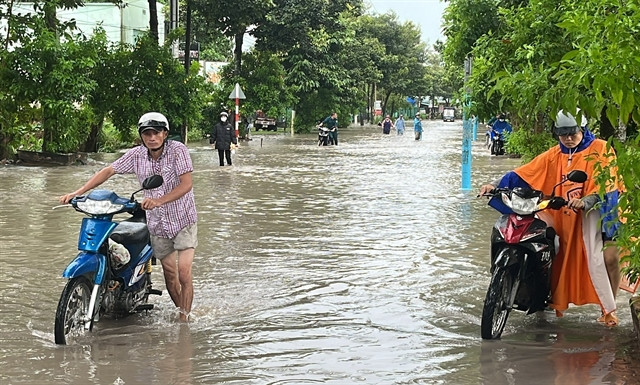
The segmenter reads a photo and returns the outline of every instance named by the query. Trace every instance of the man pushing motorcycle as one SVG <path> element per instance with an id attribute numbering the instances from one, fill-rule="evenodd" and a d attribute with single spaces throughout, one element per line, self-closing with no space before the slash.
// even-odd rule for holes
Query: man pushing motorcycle
<path id="1" fill-rule="evenodd" d="M 554 186 L 565 179 L 571 170 L 581 170 L 587 173 L 588 179 L 579 190 L 559 186 L 558 195 L 569 201 L 565 209 L 548 211 L 553 226 L 559 236 L 560 246 L 552 267 L 551 291 L 553 296 L 550 305 L 560 318 L 571 302 L 576 305 L 596 304 L 601 307 L 602 314 L 597 320 L 607 326 L 616 326 L 618 322 L 615 300 L 621 278 L 618 250 L 613 240 L 619 224 L 616 213 L 618 197 L 623 188 L 616 176 L 616 168 L 608 169 L 615 183 L 607 187 L 604 202 L 598 195 L 599 187 L 595 180 L 594 175 L 599 165 L 606 172 L 608 164 L 616 157 L 608 151 L 606 141 L 597 138 L 588 130 L 586 117 L 582 116 L 580 126 L 571 114 L 560 111 L 556 117 L 553 130 L 559 141 L 558 145 L 539 155 L 530 162 L 515 169 L 492 183 L 481 186 L 479 193 L 483 195 L 496 188 L 521 186 L 543 191 L 552 191 Z"/>
<path id="2" fill-rule="evenodd" d="M 180 142 L 167 139 L 169 134 L 169 122 L 163 114 L 156 112 L 143 114 L 138 123 L 138 131 L 143 144 L 129 150 L 121 157 L 95 174 L 78 190 L 60 197 L 59 201 L 66 204 L 73 198 L 99 186 L 115 174 L 136 174 L 141 185 L 145 178 L 155 174 L 162 175 L 164 182 L 160 187 L 144 191 L 145 197 L 141 204 L 142 208 L 147 211 L 147 220 L 154 255 L 162 264 L 166 286 L 172 300 L 179 309 L 181 321 L 188 321 L 193 299 L 192 266 L 197 239 L 197 216 L 191 176 L 193 168 L 187 147 Z"/>

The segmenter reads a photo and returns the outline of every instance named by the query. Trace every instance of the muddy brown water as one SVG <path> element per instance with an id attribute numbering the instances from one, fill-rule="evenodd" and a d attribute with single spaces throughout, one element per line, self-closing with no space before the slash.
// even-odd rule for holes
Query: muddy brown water
<path id="1" fill-rule="evenodd" d="M 629 293 L 619 294 L 620 326 L 609 330 L 596 323 L 597 308 L 588 306 L 570 308 L 562 319 L 549 315 L 544 319 L 512 312 L 501 341 L 481 341 L 479 327 L 483 301 L 489 280 L 488 242 L 491 227 L 498 214 L 472 192 L 460 191 L 462 124 L 428 121 L 424 140 L 415 142 L 410 128 L 404 136 L 382 135 L 377 127 L 352 127 L 341 131 L 339 147 L 317 147 L 314 135 L 278 136 L 254 135 L 254 141 L 241 143 L 232 167 L 218 167 L 216 154 L 205 142 L 189 144 L 195 169 L 193 177 L 199 216 L 199 245 L 194 263 L 194 320 L 188 325 L 178 323 L 168 295 L 152 298 L 156 308 L 151 313 L 118 320 L 102 319 L 87 338 L 75 346 L 55 346 L 53 339 L 53 324 L 58 299 L 65 282 L 60 273 L 76 253 L 78 228 L 82 215 L 69 209 L 52 210 L 58 196 L 74 189 L 120 154 L 93 154 L 91 165 L 63 167 L 0 166 L 0 384 L 519 384 L 638 384 L 638 350 L 628 306 Z M 520 160 L 491 157 L 478 139 L 473 148 L 472 183 L 474 188 L 516 166 Z M 138 187 L 133 176 L 115 176 L 103 186 L 127 195 Z M 157 288 L 164 289 L 161 271 L 156 265 L 153 275 Z"/>

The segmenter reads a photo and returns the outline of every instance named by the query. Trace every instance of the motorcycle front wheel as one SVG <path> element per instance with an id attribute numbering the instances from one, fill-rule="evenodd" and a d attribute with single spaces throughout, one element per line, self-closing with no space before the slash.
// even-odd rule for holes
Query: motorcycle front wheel
<path id="1" fill-rule="evenodd" d="M 484 303 L 481 324 L 481 337 L 484 339 L 497 339 L 501 336 L 511 309 L 508 304 L 510 294 L 513 284 L 513 276 L 503 268 L 496 268 L 493 273 Z"/>
<path id="2" fill-rule="evenodd" d="M 54 332 L 55 338 L 55 343 L 63 345 L 67 344 L 69 338 L 80 336 L 85 333 L 85 320 L 92 317 L 88 313 L 92 287 L 90 282 L 86 277 L 80 276 L 72 279 L 68 281 L 61 295 L 56 312 Z"/>

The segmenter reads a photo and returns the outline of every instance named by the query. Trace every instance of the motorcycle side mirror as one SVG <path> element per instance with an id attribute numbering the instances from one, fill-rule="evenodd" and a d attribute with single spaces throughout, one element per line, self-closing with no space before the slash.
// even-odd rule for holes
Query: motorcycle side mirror
<path id="1" fill-rule="evenodd" d="M 130 201 L 134 202 L 134 195 L 143 190 L 152 189 L 159 187 L 163 184 L 163 177 L 160 175 L 151 175 L 144 180 L 142 184 L 142 188 L 134 192 L 131 196 Z"/>
<path id="2" fill-rule="evenodd" d="M 163 177 L 160 175 L 151 175 L 144 180 L 142 185 L 142 189 L 153 189 L 159 187 L 163 184 Z"/>
<path id="3" fill-rule="evenodd" d="M 587 175 L 584 171 L 580 170 L 573 170 L 567 175 L 567 179 L 570 181 L 578 183 L 584 183 L 587 179 Z"/>

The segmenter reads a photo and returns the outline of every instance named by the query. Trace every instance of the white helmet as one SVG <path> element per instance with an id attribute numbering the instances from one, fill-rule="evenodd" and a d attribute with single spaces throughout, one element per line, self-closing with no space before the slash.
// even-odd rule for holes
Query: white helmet
<path id="1" fill-rule="evenodd" d="M 138 123 L 138 130 L 140 134 L 149 129 L 153 129 L 159 132 L 164 130 L 169 131 L 169 124 L 167 118 L 163 114 L 156 112 L 148 112 L 141 116 Z"/>
<path id="2" fill-rule="evenodd" d="M 566 135 L 575 134 L 580 129 L 584 129 L 588 122 L 584 114 L 580 113 L 581 117 L 581 123 L 579 127 L 576 120 L 572 114 L 566 113 L 562 110 L 560 110 L 557 115 L 555 120 L 554 127 L 554 133 L 559 136 Z M 577 111 L 580 112 L 580 110 Z"/>

